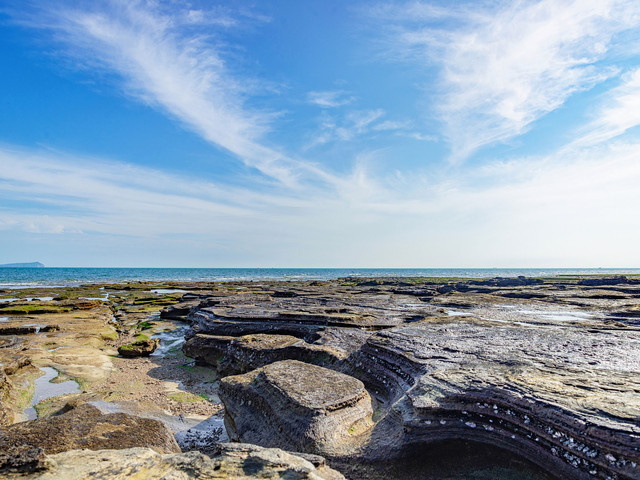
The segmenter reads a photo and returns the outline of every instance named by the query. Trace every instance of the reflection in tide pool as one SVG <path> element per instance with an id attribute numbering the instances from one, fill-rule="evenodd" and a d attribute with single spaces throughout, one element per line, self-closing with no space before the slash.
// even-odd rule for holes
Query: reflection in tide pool
<path id="1" fill-rule="evenodd" d="M 45 373 L 35 381 L 35 391 L 29 408 L 25 409 L 24 413 L 29 421 L 38 417 L 34 406 L 48 398 L 78 392 L 79 386 L 76 381 L 70 380 L 58 383 L 53 383 L 50 381 L 58 376 L 58 371 L 50 367 L 43 367 L 39 369 Z"/>

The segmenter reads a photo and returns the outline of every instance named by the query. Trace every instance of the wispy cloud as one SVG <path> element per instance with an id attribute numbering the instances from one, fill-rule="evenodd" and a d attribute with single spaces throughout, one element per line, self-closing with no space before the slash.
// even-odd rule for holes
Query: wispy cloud
<path id="1" fill-rule="evenodd" d="M 404 124 L 400 122 L 390 121 L 380 121 L 387 113 L 381 109 L 374 109 L 372 110 L 355 110 L 342 115 L 332 115 L 325 113 L 321 116 L 319 130 L 314 133 L 313 139 L 307 148 L 320 145 L 333 141 L 350 141 L 358 137 L 374 131 L 395 130 L 402 128 Z"/>
<path id="2" fill-rule="evenodd" d="M 173 10 L 170 14 L 163 11 L 160 3 L 139 1 L 123 2 L 114 0 L 81 5 L 75 2 L 46 4 L 36 17 L 29 19 L 30 25 L 51 30 L 70 55 L 80 64 L 117 74 L 121 78 L 123 91 L 132 97 L 164 111 L 213 144 L 234 154 L 248 166 L 255 168 L 265 175 L 289 186 L 295 185 L 300 177 L 311 176 L 330 182 L 331 176 L 314 165 L 290 157 L 267 144 L 263 139 L 274 113 L 252 110 L 246 107 L 246 97 L 258 82 L 234 74 L 223 55 L 225 44 L 210 30 L 217 26 L 230 27 L 237 21 L 224 12 L 183 9 Z M 207 26 L 206 33 L 197 28 Z"/>
<path id="3" fill-rule="evenodd" d="M 309 103 L 325 108 L 333 108 L 343 106 L 353 102 L 356 98 L 347 92 L 340 90 L 335 91 L 315 91 L 309 92 L 307 97 Z"/>
<path id="4" fill-rule="evenodd" d="M 169 223 L 176 222 L 179 228 L 199 229 L 196 217 L 227 216 L 242 218 L 254 212 L 248 205 L 264 198 L 248 192 L 192 179 L 190 181 L 152 169 L 122 163 L 75 157 L 47 152 L 35 152 L 12 148 L 2 148 L 0 154 L 2 193 L 0 197 L 20 205 L 11 209 L 1 209 L 5 224 L 20 227 L 33 232 L 73 232 L 88 231 L 106 233 L 118 232 L 124 235 L 154 236 L 167 230 L 158 220 L 164 216 Z"/>
<path id="5" fill-rule="evenodd" d="M 452 147 L 454 161 L 463 159 L 484 145 L 506 141 L 527 131 L 536 120 L 563 105 L 573 93 L 587 89 L 611 76 L 617 70 L 599 63 L 613 53 L 620 53 L 616 35 L 640 26 L 640 3 L 627 0 L 540 0 L 499 3 L 468 3 L 451 8 L 433 6 L 419 2 L 409 3 L 405 14 L 403 6 L 379 6 L 371 13 L 380 16 L 382 7 L 387 17 L 382 20 L 387 26 L 393 52 L 405 60 L 435 68 L 439 76 L 439 86 L 434 96 L 435 112 L 444 126 L 444 133 Z M 626 44 L 638 40 L 636 36 L 627 39 Z"/>
<path id="6" fill-rule="evenodd" d="M 318 130 L 313 134 L 311 142 L 306 146 L 309 148 L 333 142 L 348 142 L 360 137 L 376 134 L 387 133 L 394 136 L 409 138 L 416 140 L 433 142 L 438 140 L 437 136 L 419 133 L 415 131 L 413 122 L 408 120 L 384 120 L 388 113 L 382 109 L 373 109 L 371 110 L 354 110 L 340 115 L 330 114 L 326 112 L 321 115 Z"/>
<path id="7" fill-rule="evenodd" d="M 595 118 L 580 130 L 584 133 L 573 143 L 585 145 L 589 145 L 601 143 L 624 134 L 631 129 L 640 125 L 640 67 L 623 75 L 621 84 L 607 92 L 602 101 L 603 105 L 595 110 Z"/>

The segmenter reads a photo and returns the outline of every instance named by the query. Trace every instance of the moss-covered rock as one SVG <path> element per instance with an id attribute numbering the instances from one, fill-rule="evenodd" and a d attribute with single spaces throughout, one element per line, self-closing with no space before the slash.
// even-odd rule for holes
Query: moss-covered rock
<path id="1" fill-rule="evenodd" d="M 123 413 L 102 414 L 99 409 L 88 404 L 75 405 L 71 404 L 68 411 L 61 415 L 14 424 L 4 428 L 0 437 L 0 452 L 22 446 L 42 448 L 46 454 L 53 454 L 70 450 L 86 448 L 92 450 L 129 448 L 136 447 L 149 447 L 159 453 L 174 453 L 181 452 L 172 434 L 162 422 Z"/>
<path id="2" fill-rule="evenodd" d="M 155 351 L 159 344 L 159 339 L 151 339 L 144 335 L 138 335 L 136 340 L 131 343 L 123 345 L 118 348 L 118 353 L 125 357 L 135 357 L 148 356 Z"/>

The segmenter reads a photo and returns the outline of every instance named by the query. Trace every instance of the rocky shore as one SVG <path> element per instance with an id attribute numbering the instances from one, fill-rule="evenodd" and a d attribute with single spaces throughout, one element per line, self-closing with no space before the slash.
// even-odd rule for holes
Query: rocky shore
<path id="1" fill-rule="evenodd" d="M 125 465 L 139 465 L 150 472 L 171 471 L 178 478 L 196 478 L 186 471 L 227 471 L 221 478 L 280 478 L 288 467 L 299 478 L 336 478 L 365 479 L 417 478 L 640 479 L 640 279 L 622 277 L 556 277 L 537 279 L 520 277 L 483 280 L 407 278 L 368 279 L 350 278 L 319 282 L 272 281 L 166 285 L 137 284 L 82 287 L 99 292 L 72 291 L 36 305 L 18 300 L 0 304 L 0 371 L 1 419 L 0 445 L 22 445 L 21 450 L 0 457 L 4 472 L 33 469 L 32 478 L 58 478 L 73 461 L 94 469 L 97 478 L 127 478 Z M 38 406 L 39 419 L 17 424 L 39 367 L 56 367 L 63 380 L 74 379 L 82 386 L 77 392 L 47 399 Z M 90 432 L 107 431 L 115 425 L 158 433 L 129 437 L 133 443 L 90 442 Z M 52 449 L 47 442 L 53 430 L 69 430 Z M 176 429 L 182 418 L 194 425 L 190 443 L 185 441 L 190 429 Z M 253 474 L 245 465 L 263 457 Z M 87 424 L 70 419 L 84 410 Z M 211 455 L 177 453 L 192 448 Z M 219 444 L 227 438 L 239 444 Z"/>

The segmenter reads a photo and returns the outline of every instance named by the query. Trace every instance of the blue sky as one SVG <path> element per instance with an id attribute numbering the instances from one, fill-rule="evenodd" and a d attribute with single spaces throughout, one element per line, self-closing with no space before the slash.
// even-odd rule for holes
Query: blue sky
<path id="1" fill-rule="evenodd" d="M 354 267 L 640 267 L 640 3 L 635 0 L 414 2 L 268 1 L 50 1 L 0 2 L 0 262 L 39 261 L 51 266 Z"/>

